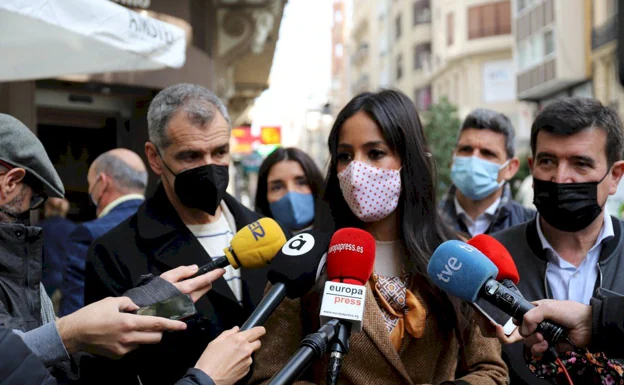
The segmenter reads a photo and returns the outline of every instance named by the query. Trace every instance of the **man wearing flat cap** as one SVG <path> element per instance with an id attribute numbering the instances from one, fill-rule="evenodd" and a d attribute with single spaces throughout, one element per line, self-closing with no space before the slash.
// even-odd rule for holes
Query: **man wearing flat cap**
<path id="1" fill-rule="evenodd" d="M 224 273 L 222 269 L 180 282 L 196 273 L 197 267 L 181 266 L 165 273 L 160 277 L 145 277 L 145 284 L 124 293 L 125 297 L 110 298 L 94 303 L 60 319 L 55 318 L 52 304 L 41 283 L 42 267 L 42 229 L 29 224 L 30 211 L 42 206 L 47 197 L 64 197 L 64 189 L 61 181 L 40 141 L 24 124 L 9 115 L 0 114 L 0 328 L 10 329 L 21 337 L 25 343 L 46 366 L 56 374 L 72 376 L 76 374 L 70 358 L 74 353 L 83 352 L 112 357 L 119 357 L 135 349 L 141 344 L 154 344 L 160 341 L 163 331 L 185 330 L 186 326 L 183 322 L 157 317 L 129 314 L 133 310 L 187 293 L 195 301 L 206 293 L 211 287 L 211 282 Z M 194 371 L 191 375 L 202 376 Z"/>

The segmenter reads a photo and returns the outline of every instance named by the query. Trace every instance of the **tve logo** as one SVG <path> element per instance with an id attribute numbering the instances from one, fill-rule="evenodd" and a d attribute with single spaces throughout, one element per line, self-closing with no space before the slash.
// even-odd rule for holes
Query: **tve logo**
<path id="1" fill-rule="evenodd" d="M 443 282 L 448 283 L 454 271 L 459 271 L 463 264 L 457 260 L 458 259 L 454 257 L 450 257 L 444 266 L 444 270 L 437 274 L 437 278 Z"/>
<path id="2" fill-rule="evenodd" d="M 311 234 L 307 233 L 300 233 L 289 240 L 282 248 L 282 253 L 289 256 L 299 256 L 308 253 L 313 247 L 315 243 L 315 239 Z"/>

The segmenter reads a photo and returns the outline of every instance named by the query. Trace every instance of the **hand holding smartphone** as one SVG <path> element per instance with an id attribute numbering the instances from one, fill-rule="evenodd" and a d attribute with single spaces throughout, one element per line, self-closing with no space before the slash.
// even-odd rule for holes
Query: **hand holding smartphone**
<path id="1" fill-rule="evenodd" d="M 195 315 L 197 312 L 191 297 L 187 294 L 181 294 L 169 299 L 140 308 L 132 312 L 133 314 L 142 315 L 154 316 L 166 318 L 173 320 L 185 320 Z"/>

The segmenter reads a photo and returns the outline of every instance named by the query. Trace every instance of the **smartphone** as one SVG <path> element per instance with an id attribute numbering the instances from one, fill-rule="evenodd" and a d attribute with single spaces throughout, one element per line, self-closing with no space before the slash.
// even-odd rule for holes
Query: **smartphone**
<path id="1" fill-rule="evenodd" d="M 473 307 L 490 320 L 493 324 L 502 326 L 504 330 L 505 335 L 510 336 L 517 327 L 514 323 L 512 318 L 504 312 L 500 310 L 490 303 L 483 299 L 478 299 L 476 302 L 472 303 Z"/>
<path id="2" fill-rule="evenodd" d="M 144 307 L 143 307 L 131 312 L 138 315 L 145 315 L 161 317 L 176 320 L 184 320 L 194 316 L 197 312 L 191 297 L 187 294 L 181 294 L 172 298 Z"/>

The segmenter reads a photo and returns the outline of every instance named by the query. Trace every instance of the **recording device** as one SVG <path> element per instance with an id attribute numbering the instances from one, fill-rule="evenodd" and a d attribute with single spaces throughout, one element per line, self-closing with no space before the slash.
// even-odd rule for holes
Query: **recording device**
<path id="1" fill-rule="evenodd" d="M 187 294 L 181 294 L 169 299 L 143 307 L 131 312 L 131 313 L 139 315 L 156 316 L 166 318 L 173 320 L 185 320 L 195 315 L 197 312 L 191 297 Z"/>
<path id="2" fill-rule="evenodd" d="M 197 272 L 191 278 L 196 277 L 219 268 L 224 268 L 229 265 L 236 269 L 241 267 L 248 268 L 259 268 L 264 266 L 269 263 L 280 249 L 286 242 L 286 238 L 280 226 L 272 218 L 262 218 L 257 221 L 253 222 L 242 228 L 236 233 L 230 243 L 230 246 L 224 249 L 225 256 L 216 257 L 210 262 L 200 267 Z"/>
<path id="3" fill-rule="evenodd" d="M 332 237 L 327 256 L 327 271 L 328 281 L 325 286 L 320 314 L 321 323 L 327 323 L 334 319 L 339 320 L 338 333 L 332 345 L 327 374 L 327 383 L 331 385 L 336 384 L 338 379 L 344 354 L 349 352 L 349 339 L 352 331 L 361 332 L 365 301 L 366 288 L 364 286 L 371 276 L 374 266 L 376 245 L 373 236 L 364 230 L 353 228 L 345 228 L 337 231 Z"/>
<path id="4" fill-rule="evenodd" d="M 469 244 L 454 240 L 443 242 L 435 251 L 429 262 L 427 270 L 429 276 L 436 285 L 446 292 L 466 301 L 475 302 L 479 297 L 484 299 L 516 320 L 521 322 L 525 313 L 535 307 L 523 297 L 494 279 L 499 272 L 496 266 L 481 252 Z M 556 344 L 563 335 L 563 327 L 548 321 L 544 321 L 538 326 L 538 330 L 550 344 Z"/>
<path id="5" fill-rule="evenodd" d="M 315 285 L 318 267 L 326 253 L 330 240 L 329 235 L 320 231 L 310 230 L 299 233 L 286 242 L 271 262 L 272 267 L 268 273 L 268 278 L 273 286 L 271 288 L 245 323 L 240 330 L 244 331 L 263 324 L 279 305 L 286 296 L 292 299 L 298 298 L 308 293 Z"/>
<path id="6" fill-rule="evenodd" d="M 489 235 L 483 234 L 479 234 L 466 242 L 480 251 L 489 259 L 493 262 L 498 269 L 497 281 L 501 282 L 504 286 L 522 296 L 516 285 L 519 281 L 519 274 L 517 268 L 513 259 L 505 247 L 498 241 Z M 480 298 L 472 305 L 476 309 L 493 323 L 503 326 L 504 334 L 508 336 L 512 334 L 517 327 L 514 323 L 511 317 L 484 299 Z"/>

